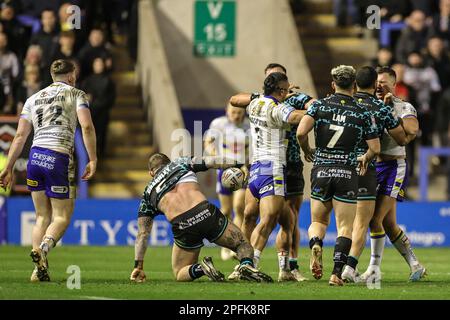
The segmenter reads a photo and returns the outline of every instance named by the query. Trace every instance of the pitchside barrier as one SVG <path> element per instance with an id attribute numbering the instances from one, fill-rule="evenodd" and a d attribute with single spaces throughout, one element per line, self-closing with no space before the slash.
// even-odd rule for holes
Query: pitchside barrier
<path id="1" fill-rule="evenodd" d="M 76 201 L 75 210 L 70 226 L 62 240 L 62 244 L 73 245 L 133 245 L 137 232 L 137 212 L 139 205 L 139 200 L 105 200 L 81 199 Z M 407 202 L 398 204 L 398 220 L 402 227 L 407 233 L 414 246 L 419 247 L 450 246 L 450 202 Z M 35 217 L 32 201 L 29 197 L 11 197 L 0 203 L 0 228 L 0 243 L 27 245 L 31 245 L 31 232 Z M 159 216 L 155 219 L 149 243 L 154 246 L 167 246 L 172 244 L 172 233 L 169 222 L 163 216 Z M 310 206 L 307 201 L 302 207 L 300 215 L 301 241 L 301 246 L 307 246 L 307 229 L 310 223 Z M 324 245 L 333 245 L 336 237 L 336 229 L 333 217 L 327 236 L 324 240 Z M 269 239 L 268 245 L 274 245 L 276 230 Z M 213 201 L 217 206 L 217 201 Z"/>

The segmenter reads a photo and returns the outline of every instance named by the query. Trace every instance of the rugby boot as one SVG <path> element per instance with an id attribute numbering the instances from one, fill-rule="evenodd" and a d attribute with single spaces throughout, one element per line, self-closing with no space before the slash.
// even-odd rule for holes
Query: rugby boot
<path id="1" fill-rule="evenodd" d="M 211 257 L 206 257 L 200 262 L 203 272 L 204 270 L 205 275 L 209 277 L 212 281 L 217 282 L 221 282 L 225 281 L 225 278 L 223 274 L 215 268 Z"/>

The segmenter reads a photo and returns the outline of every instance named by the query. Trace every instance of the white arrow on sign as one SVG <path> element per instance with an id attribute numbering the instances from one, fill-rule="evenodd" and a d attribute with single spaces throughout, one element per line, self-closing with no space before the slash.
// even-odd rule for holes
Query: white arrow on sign
<path id="1" fill-rule="evenodd" d="M 223 6 L 223 2 L 219 1 L 221 2 L 219 2 L 215 4 L 212 2 L 208 2 L 207 5 L 210 15 L 213 19 L 217 19 L 221 12 Z"/>

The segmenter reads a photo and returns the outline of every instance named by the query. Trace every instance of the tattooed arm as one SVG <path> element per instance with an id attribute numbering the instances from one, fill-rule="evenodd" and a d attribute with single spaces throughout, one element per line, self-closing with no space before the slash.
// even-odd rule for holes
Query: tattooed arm
<path id="1" fill-rule="evenodd" d="M 143 270 L 144 259 L 148 244 L 148 239 L 152 228 L 153 220 L 151 217 L 144 216 L 138 218 L 138 234 L 136 238 L 135 245 L 135 264 L 134 269 L 130 277 L 130 280 L 138 282 L 143 282 L 146 278 L 145 274 Z"/>

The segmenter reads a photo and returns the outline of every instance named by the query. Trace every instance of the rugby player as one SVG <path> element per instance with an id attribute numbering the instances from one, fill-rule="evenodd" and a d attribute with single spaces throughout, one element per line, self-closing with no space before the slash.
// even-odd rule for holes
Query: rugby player
<path id="1" fill-rule="evenodd" d="M 192 281 L 205 275 L 214 281 L 224 281 L 224 275 L 216 270 L 210 257 L 206 257 L 198 264 L 198 258 L 204 238 L 219 245 L 236 252 L 240 263 L 239 269 L 240 279 L 259 282 L 263 281 L 271 282 L 272 278 L 253 267 L 253 248 L 237 226 L 227 219 L 216 206 L 208 202 L 200 190 L 195 172 L 208 170 L 209 168 L 222 169 L 236 165 L 236 162 L 220 157 L 204 157 L 200 159 L 187 157 L 179 158 L 172 162 L 167 156 L 161 153 L 156 153 L 149 158 L 149 173 L 152 179 L 146 187 L 142 197 L 138 215 L 138 233 L 135 243 L 135 265 L 130 277 L 132 281 L 140 282 L 145 281 L 146 276 L 143 270 L 144 258 L 154 217 L 163 213 L 171 223 L 174 237 L 174 242 L 172 254 L 172 268 L 177 281 Z"/>
<path id="2" fill-rule="evenodd" d="M 335 286 L 342 286 L 341 272 L 346 262 L 351 246 L 352 229 L 356 211 L 356 200 L 358 189 L 358 183 L 356 170 L 357 162 L 356 146 L 365 139 L 369 149 L 360 159 L 362 163 L 360 174 L 364 174 L 367 164 L 380 152 L 380 143 L 370 113 L 364 108 L 356 103 L 353 97 L 356 71 L 352 66 L 340 66 L 332 69 L 331 74 L 333 80 L 332 85 L 335 93 L 324 99 L 319 100 L 313 103 L 300 123 L 297 132 L 298 140 L 308 162 L 314 158 L 314 164 L 311 174 L 311 224 L 308 231 L 311 251 L 310 269 L 314 278 L 319 279 L 323 276 L 322 255 L 322 245 L 329 222 L 331 210 L 334 209 L 338 234 L 334 251 L 334 268 L 328 284 Z M 308 140 L 308 134 L 314 127 L 316 150 L 310 148 Z"/>
<path id="3" fill-rule="evenodd" d="M 299 212 L 303 199 L 304 180 L 303 175 L 303 165 L 300 154 L 300 148 L 297 141 L 296 135 L 297 125 L 292 125 L 286 132 L 288 143 L 286 155 L 287 159 L 286 172 L 286 193 L 287 209 L 291 211 L 291 215 L 294 217 L 293 222 L 294 226 L 292 243 L 289 254 L 289 264 L 291 272 L 298 281 L 303 281 L 308 280 L 299 272 L 298 257 L 298 252 L 300 241 L 300 233 L 298 225 Z M 246 205 L 244 213 L 244 220 L 241 228 L 246 236 L 250 236 L 256 226 L 257 219 L 259 215 L 259 209 L 256 203 L 255 205 Z M 316 100 L 306 94 L 297 92 L 289 94 L 287 99 L 282 102 L 298 110 L 305 110 Z M 233 105 L 240 107 L 245 107 L 250 103 L 252 99 L 258 98 L 260 95 L 256 93 L 252 94 L 242 93 L 232 97 L 230 100 Z M 274 72 L 279 72 L 287 74 L 286 68 L 280 64 L 276 63 L 269 63 L 265 69 L 265 76 Z M 297 87 L 291 84 L 290 89 Z M 281 237 L 281 229 L 277 235 Z"/>
<path id="4" fill-rule="evenodd" d="M 97 163 L 96 150 L 96 136 L 89 109 L 89 104 L 86 94 L 82 91 L 75 88 L 76 76 L 74 64 L 67 60 L 56 60 L 51 64 L 50 71 L 54 83 L 41 90 L 27 99 L 21 114 L 16 135 L 12 143 L 9 153 L 6 167 L 0 174 L 0 185 L 5 188 L 11 184 L 13 167 L 32 129 L 34 130 L 34 136 L 27 167 L 27 184 L 31 194 L 36 213 L 36 220 L 32 233 L 32 244 L 33 248 L 30 255 L 35 265 L 30 281 L 50 281 L 47 257 L 49 252 L 61 238 L 70 222 L 74 206 L 74 200 L 76 195 L 73 157 L 74 145 L 74 137 L 78 119 L 81 127 L 83 139 L 88 155 L 89 161 L 82 176 L 83 181 L 91 179 L 95 172 Z"/>
<path id="5" fill-rule="evenodd" d="M 409 279 L 413 281 L 418 281 L 426 275 L 426 269 L 419 262 L 413 251 L 411 244 L 407 236 L 397 224 L 396 215 L 396 203 L 404 200 L 408 171 L 405 147 L 399 144 L 389 135 L 384 132 L 381 152 L 377 159 L 376 165 L 378 192 L 374 215 L 370 222 L 371 248 L 371 257 L 369 266 L 365 273 L 361 275 L 361 280 L 381 281 L 381 275 L 380 266 L 385 244 L 385 235 L 387 234 L 390 240 L 399 253 L 403 256 L 411 271 Z M 408 143 L 416 137 L 419 127 L 416 110 L 412 105 L 392 95 L 396 82 L 396 76 L 395 71 L 387 67 L 378 69 L 378 84 L 376 92 L 378 99 L 385 99 L 386 95 L 391 99 L 395 115 L 401 118 L 402 126 L 407 136 L 406 142 Z"/>
<path id="6" fill-rule="evenodd" d="M 229 103 L 226 109 L 226 115 L 217 118 L 212 121 L 205 140 L 205 150 L 208 155 L 214 156 L 220 155 L 237 161 L 241 163 L 248 163 L 248 138 L 247 133 L 249 129 L 249 122 L 246 118 L 244 109 L 234 107 Z M 235 225 L 241 228 L 245 203 L 245 187 L 239 190 L 233 191 L 223 186 L 221 180 L 224 169 L 218 169 L 217 174 L 216 190 L 220 204 L 220 208 L 223 214 L 229 219 L 233 221 Z M 235 253 L 226 248 L 221 248 L 221 260 L 227 260 L 233 257 Z M 241 170 L 245 171 L 248 176 L 248 168 L 244 165 Z M 234 220 L 232 217 L 232 211 L 234 211 Z"/>
<path id="7" fill-rule="evenodd" d="M 296 281 L 294 275 L 290 272 L 289 261 L 289 252 L 291 248 L 294 219 L 286 204 L 285 197 L 286 136 L 286 129 L 293 124 L 298 124 L 305 112 L 281 103 L 287 96 L 289 89 L 289 82 L 285 73 L 275 72 L 268 75 L 264 82 L 264 96 L 252 100 L 247 109 L 250 121 L 252 140 L 252 161 L 246 197 L 246 207 L 259 208 L 260 214 L 260 221 L 251 234 L 250 240 L 255 252 L 254 257 L 255 265 L 258 266 L 260 257 L 270 235 L 278 221 L 282 233 L 277 236 L 276 243 L 278 253 L 279 269 L 278 281 Z"/>
<path id="8" fill-rule="evenodd" d="M 371 162 L 368 167 L 366 174 L 362 176 L 358 176 L 358 188 L 356 217 L 353 225 L 352 242 L 352 246 L 342 276 L 343 280 L 349 282 L 357 282 L 357 274 L 356 267 L 360 256 L 365 247 L 366 236 L 370 221 L 374 213 L 375 207 L 377 181 L 376 176 L 375 163 Z M 381 138 L 385 130 L 398 144 L 403 145 L 406 143 L 406 134 L 402 127 L 398 118 L 394 116 L 393 109 L 391 106 L 385 104 L 375 96 L 375 91 L 377 87 L 377 79 L 378 75 L 376 70 L 368 65 L 360 69 L 356 75 L 357 92 L 354 96 L 357 102 L 368 110 L 374 118 L 376 122 L 378 137 Z M 366 142 L 362 141 L 358 147 L 357 153 L 359 157 L 364 154 L 368 148 Z"/>

